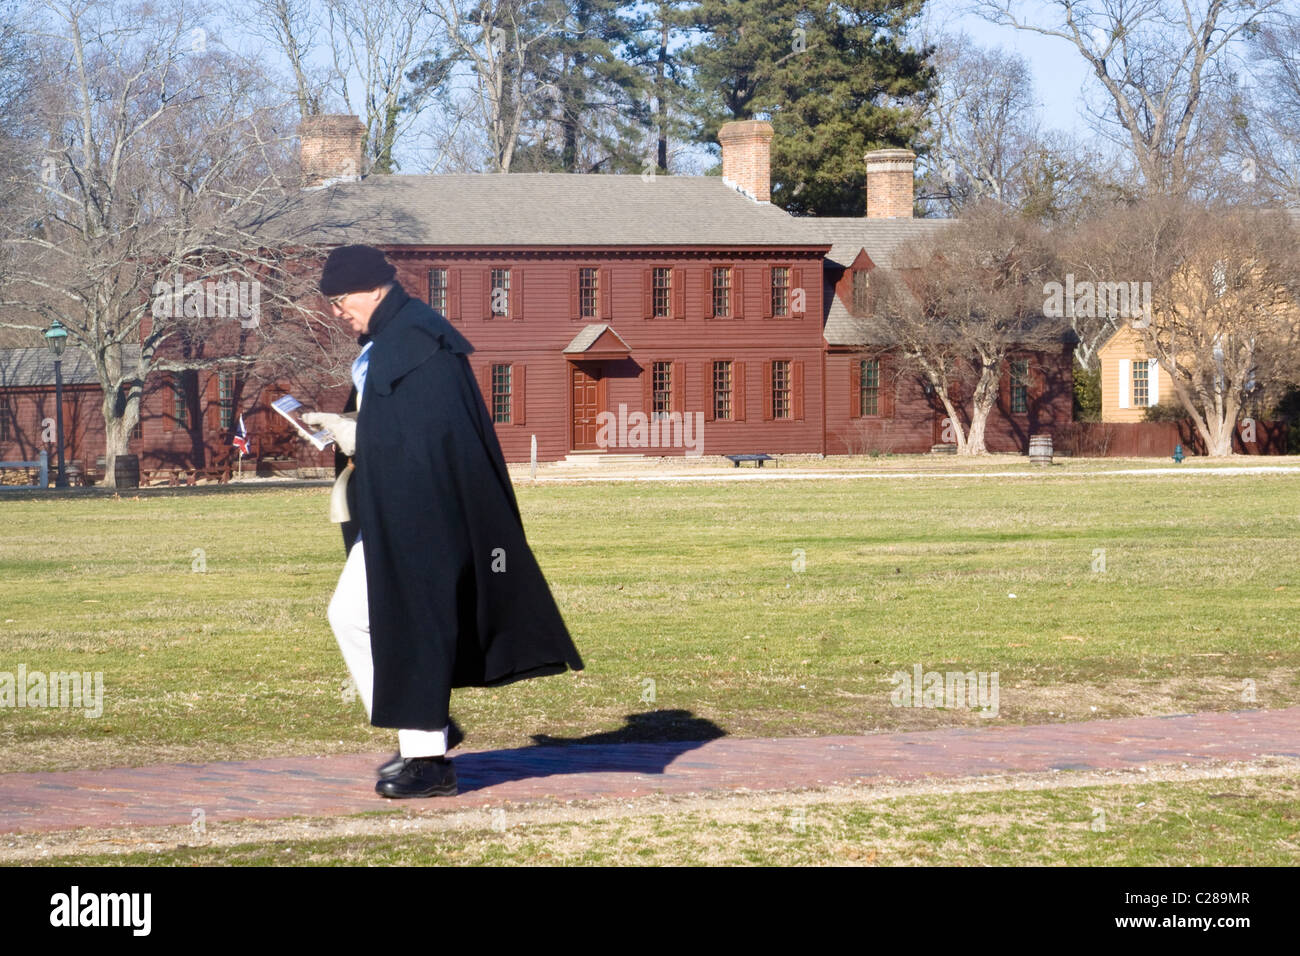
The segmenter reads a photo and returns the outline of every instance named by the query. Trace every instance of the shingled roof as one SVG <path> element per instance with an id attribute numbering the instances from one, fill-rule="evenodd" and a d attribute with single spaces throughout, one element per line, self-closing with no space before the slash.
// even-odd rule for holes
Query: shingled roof
<path id="1" fill-rule="evenodd" d="M 496 247 L 535 245 L 696 246 L 822 246 L 826 244 L 819 219 L 793 217 L 776 205 L 755 202 L 724 183 L 720 177 L 658 175 L 644 180 L 636 174 L 515 173 L 375 176 L 297 194 L 257 231 L 268 237 L 324 244 L 363 242 L 374 245 L 478 245 Z"/>
<path id="2" fill-rule="evenodd" d="M 814 220 L 832 247 L 826 258 L 831 264 L 846 268 L 851 265 L 860 251 L 865 249 L 874 264 L 881 268 L 892 268 L 895 252 L 907 242 L 934 238 L 957 221 L 953 219 L 878 219 L 843 217 L 825 217 Z"/>
<path id="3" fill-rule="evenodd" d="M 933 238 L 956 221 L 948 219 L 877 219 L 842 217 L 827 217 L 814 220 L 832 247 L 826 258 L 823 294 L 825 306 L 824 337 L 830 346 L 885 346 L 896 344 L 887 323 L 873 317 L 854 317 L 834 293 L 833 285 L 843 269 L 850 267 L 863 249 L 877 268 L 892 268 L 897 251 L 908 241 Z"/>
<path id="4" fill-rule="evenodd" d="M 55 385 L 54 358 L 48 347 L 0 349 L 0 387 L 38 387 Z M 65 385 L 99 384 L 99 380 L 91 355 L 81 348 L 69 347 L 62 358 L 62 378 Z M 129 374 L 139 367 L 140 346 L 128 346 L 123 348 L 124 370 Z"/>
<path id="5" fill-rule="evenodd" d="M 834 284 L 864 249 L 876 268 L 893 268 L 899 250 L 909 241 L 933 239 L 958 220 L 950 219 L 870 219 L 834 217 L 817 219 L 832 246 L 823 271 L 824 336 L 828 345 L 852 347 L 888 347 L 898 345 L 898 340 L 887 321 L 874 316 L 854 316 L 834 293 Z M 1076 338 L 1068 320 L 1044 317 L 1032 321 L 1025 329 L 1030 338 L 1047 335 L 1063 343 L 1072 343 Z"/>

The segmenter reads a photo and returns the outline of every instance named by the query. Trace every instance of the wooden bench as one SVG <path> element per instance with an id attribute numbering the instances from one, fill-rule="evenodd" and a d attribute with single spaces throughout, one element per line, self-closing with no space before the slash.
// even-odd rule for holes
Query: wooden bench
<path id="1" fill-rule="evenodd" d="M 776 461 L 773 457 L 766 454 L 740 454 L 738 455 L 728 455 L 724 456 L 733 462 L 734 466 L 739 468 L 742 461 L 751 461 L 756 463 L 756 467 L 762 468 L 765 461 Z"/>
<path id="2" fill-rule="evenodd" d="M 229 483 L 232 469 L 228 465 L 202 468 L 188 467 L 167 467 L 141 470 L 142 484 L 151 485 L 156 482 L 165 482 L 168 486 L 175 487 L 182 485 L 193 486 L 201 479 L 215 481 L 219 484 Z"/>

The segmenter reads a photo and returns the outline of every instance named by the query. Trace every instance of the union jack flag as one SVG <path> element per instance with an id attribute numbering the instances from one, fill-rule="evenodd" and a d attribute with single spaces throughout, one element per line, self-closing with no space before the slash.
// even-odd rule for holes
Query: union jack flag
<path id="1" fill-rule="evenodd" d="M 248 454 L 248 444 L 246 431 L 243 416 L 239 416 L 239 428 L 237 433 L 232 440 L 232 446 L 238 450 L 241 457 Z"/>

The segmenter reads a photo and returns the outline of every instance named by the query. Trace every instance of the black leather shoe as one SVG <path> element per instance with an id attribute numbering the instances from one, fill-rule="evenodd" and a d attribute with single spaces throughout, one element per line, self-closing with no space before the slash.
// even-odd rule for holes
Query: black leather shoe
<path id="1" fill-rule="evenodd" d="M 385 779 L 394 776 L 402 770 L 405 764 L 405 760 L 399 751 L 394 753 L 392 757 L 377 768 L 377 772 L 380 779 Z"/>
<path id="2" fill-rule="evenodd" d="M 418 757 L 407 759 L 402 770 L 392 777 L 378 780 L 375 789 L 378 794 L 391 798 L 409 798 L 456 795 L 458 791 L 456 776 L 451 762 L 443 757 Z"/>
<path id="3" fill-rule="evenodd" d="M 377 768 L 377 772 L 380 779 L 390 778 L 400 773 L 406 763 L 399 750 L 387 761 Z M 448 740 L 448 752 L 465 739 L 461 729 L 453 719 L 449 719 L 449 725 L 447 734 Z"/>

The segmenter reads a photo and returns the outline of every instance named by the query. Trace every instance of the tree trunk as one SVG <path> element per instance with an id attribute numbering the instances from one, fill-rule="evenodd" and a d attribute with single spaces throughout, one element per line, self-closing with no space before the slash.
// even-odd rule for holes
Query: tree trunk
<path id="1" fill-rule="evenodd" d="M 1239 406 L 1235 400 L 1225 400 L 1204 388 L 1197 388 L 1195 402 L 1175 383 L 1178 398 L 1189 415 L 1206 449 L 1207 457 L 1227 457 L 1233 454 L 1233 438 Z"/>
<path id="2" fill-rule="evenodd" d="M 988 418 L 996 402 L 998 377 L 996 373 L 1000 363 L 984 366 L 972 397 L 972 415 L 968 435 L 967 447 L 964 453 L 968 455 L 986 455 L 985 435 Z"/>
<path id="3" fill-rule="evenodd" d="M 968 433 L 967 446 L 963 452 L 959 448 L 959 453 L 969 455 L 982 455 L 987 453 L 985 442 L 985 432 L 989 409 L 976 406 L 972 412 L 972 418 Z"/>
<path id="4" fill-rule="evenodd" d="M 1202 437 L 1205 443 L 1208 455 L 1212 457 L 1222 457 L 1231 456 L 1233 452 L 1233 445 L 1232 441 L 1235 424 L 1235 415 L 1231 416 L 1210 413 L 1204 416 L 1205 426 L 1201 427 L 1201 422 L 1197 420 L 1197 426 L 1202 432 Z"/>
<path id="5" fill-rule="evenodd" d="M 932 378 L 932 383 L 946 413 L 956 439 L 957 455 L 966 454 L 967 438 L 958 413 L 953 403 L 947 387 L 936 384 Z"/>
<path id="6" fill-rule="evenodd" d="M 116 395 L 110 390 L 105 393 L 103 404 L 106 440 L 104 486 L 116 488 L 115 471 L 116 457 L 129 454 L 129 439 L 130 433 L 135 424 L 134 418 L 138 418 L 138 410 L 134 408 L 132 403 L 124 409 L 119 409 Z M 128 412 L 135 413 L 128 419 Z"/>
<path id="7" fill-rule="evenodd" d="M 106 388 L 102 404 L 106 438 L 104 487 L 116 488 L 115 467 L 117 456 L 129 454 L 129 444 L 131 433 L 140 420 L 140 387 L 124 384 L 116 391 Z"/>

